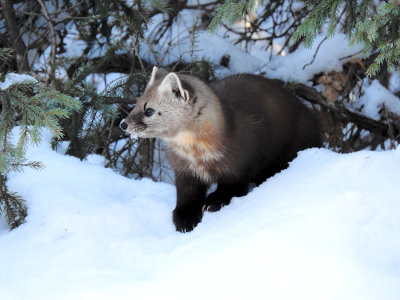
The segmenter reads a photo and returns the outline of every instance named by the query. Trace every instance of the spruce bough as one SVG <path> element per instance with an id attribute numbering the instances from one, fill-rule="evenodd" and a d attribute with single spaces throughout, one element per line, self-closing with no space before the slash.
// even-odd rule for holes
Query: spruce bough
<path id="1" fill-rule="evenodd" d="M 343 30 L 348 38 L 350 46 L 360 42 L 363 46 L 362 54 L 365 58 L 374 55 L 374 61 L 368 68 L 366 72 L 368 76 L 374 76 L 381 68 L 385 63 L 389 70 L 398 65 L 400 57 L 400 0 L 381 1 L 376 5 L 376 1 L 370 0 L 352 1 L 354 0 L 324 0 L 322 1 L 312 0 L 303 1 L 307 7 L 308 13 L 293 35 L 291 40 L 295 43 L 303 39 L 305 46 L 310 47 L 321 30 L 324 25 L 328 24 L 327 38 L 333 36 L 339 26 L 343 26 Z M 262 5 L 270 1 L 263 0 L 257 1 L 227 0 L 219 7 L 217 14 L 212 21 L 209 27 L 210 30 L 215 30 L 219 24 L 236 22 L 243 18 L 245 14 L 255 9 L 258 5 Z"/>
<path id="2" fill-rule="evenodd" d="M 27 208 L 23 199 L 15 193 L 9 192 L 6 185 L 7 175 L 10 171 L 22 171 L 24 167 L 30 167 L 38 170 L 44 166 L 38 161 L 26 161 L 25 154 L 29 142 L 34 145 L 39 145 L 41 138 L 41 133 L 44 127 L 52 131 L 56 139 L 63 136 L 62 129 L 57 120 L 68 117 L 72 112 L 80 110 L 81 104 L 78 100 L 47 87 L 41 86 L 34 78 L 29 76 L 11 73 L 6 76 L 4 82 L 0 84 L 1 113 L 0 128 L 0 214 L 4 214 L 6 220 L 11 230 L 23 223 L 27 214 Z M 19 126 L 19 130 L 12 131 L 17 126 Z M 14 133 L 18 137 L 12 137 Z"/>

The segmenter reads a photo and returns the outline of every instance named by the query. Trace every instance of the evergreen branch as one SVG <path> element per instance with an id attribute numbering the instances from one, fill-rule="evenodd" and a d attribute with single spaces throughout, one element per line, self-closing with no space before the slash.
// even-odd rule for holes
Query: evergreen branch
<path id="1" fill-rule="evenodd" d="M 150 0 L 150 2 L 151 6 L 155 8 L 157 10 L 163 13 L 164 14 L 170 14 L 172 10 L 173 9 L 162 1 L 158 0 Z"/>
<path id="2" fill-rule="evenodd" d="M 58 123 L 56 118 L 49 116 L 43 120 L 43 125 L 48 128 L 55 134 L 56 138 L 61 138 L 63 135 L 61 126 Z"/>
<path id="3" fill-rule="evenodd" d="M 15 52 L 14 54 L 14 49 L 10 48 L 0 48 L 0 61 L 7 61 L 13 58 L 14 58 Z"/>
<path id="4" fill-rule="evenodd" d="M 63 137 L 62 128 L 57 120 L 67 118 L 74 111 L 78 111 L 82 106 L 79 100 L 51 89 L 41 88 L 37 82 L 29 81 L 15 81 L 5 89 L 0 90 L 0 97 L 2 106 L 0 124 L 0 211 L 4 213 L 5 217 L 10 228 L 14 228 L 23 223 L 27 213 L 26 205 L 21 197 L 14 193 L 9 193 L 6 186 L 6 174 L 10 171 L 21 171 L 26 167 L 30 167 L 36 170 L 43 168 L 43 166 L 40 162 L 32 161 L 26 161 L 25 156 L 28 141 L 35 145 L 40 144 L 42 127 L 46 127 L 53 131 L 57 138 Z M 17 144 L 13 145 L 10 140 L 12 130 L 16 125 L 20 126 L 18 137 Z"/>
<path id="5" fill-rule="evenodd" d="M 11 168 L 13 171 L 22 172 L 24 168 L 28 167 L 38 171 L 44 169 L 45 167 L 42 162 L 36 161 L 22 161 L 24 162 L 14 163 L 16 164 L 11 164 Z"/>
<path id="6" fill-rule="evenodd" d="M 95 69 L 94 65 L 89 60 L 89 62 L 84 64 L 75 71 L 71 80 L 69 81 L 68 86 L 69 87 L 74 87 L 78 85 L 79 83 L 83 83 L 87 76 L 92 73 Z"/>
<path id="7" fill-rule="evenodd" d="M 377 13 L 374 13 L 370 8 L 373 4 L 373 0 L 363 0 L 358 3 L 354 1 L 335 0 L 315 1 L 308 1 L 309 13 L 302 23 L 293 34 L 291 41 L 296 43 L 304 38 L 304 43 L 306 47 L 310 47 L 324 24 L 329 20 L 327 37 L 333 36 L 339 20 L 338 13 L 341 9 L 346 16 L 346 26 L 344 30 L 349 39 L 349 44 L 362 43 L 363 45 L 362 55 L 367 56 L 377 50 L 379 53 L 374 61 L 369 67 L 366 73 L 369 77 L 375 75 L 386 62 L 389 67 L 398 63 L 398 58 L 400 55 L 400 47 L 396 46 L 396 41 L 400 33 L 399 30 L 400 1 L 388 1 L 388 3 L 379 3 Z"/>
<path id="8" fill-rule="evenodd" d="M 226 0 L 222 5 L 217 8 L 217 14 L 212 20 L 208 27 L 209 31 L 213 32 L 217 29 L 220 24 L 224 23 L 231 24 L 238 21 L 243 18 L 243 16 L 247 13 L 255 10 L 259 4 L 262 4 L 266 1 L 262 0 L 251 0 L 247 1 L 243 0 Z"/>
<path id="9" fill-rule="evenodd" d="M 22 119 L 23 125 L 21 126 L 20 135 L 19 139 L 18 140 L 16 150 L 15 157 L 17 161 L 22 161 L 24 156 L 24 154 L 26 151 L 26 149 L 28 134 L 27 115 L 25 113 Z"/>
<path id="10" fill-rule="evenodd" d="M 6 184 L 7 177 L 0 174 L 0 212 L 4 214 L 6 220 L 11 230 L 15 228 L 24 223 L 27 215 L 27 207 L 24 200 L 18 194 L 14 193 L 8 191 Z"/>

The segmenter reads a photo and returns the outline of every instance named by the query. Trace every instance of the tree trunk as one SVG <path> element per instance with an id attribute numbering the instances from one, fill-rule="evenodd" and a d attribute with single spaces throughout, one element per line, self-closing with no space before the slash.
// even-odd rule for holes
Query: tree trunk
<path id="1" fill-rule="evenodd" d="M 4 18 L 6 22 L 6 25 L 12 41 L 13 41 L 11 46 L 15 49 L 16 54 L 17 66 L 19 72 L 28 71 L 29 67 L 27 57 L 27 52 L 26 47 L 21 37 L 17 21 L 16 21 L 14 9 L 11 1 L 7 0 L 0 0 L 0 2 L 2 9 L 2 13 Z"/>

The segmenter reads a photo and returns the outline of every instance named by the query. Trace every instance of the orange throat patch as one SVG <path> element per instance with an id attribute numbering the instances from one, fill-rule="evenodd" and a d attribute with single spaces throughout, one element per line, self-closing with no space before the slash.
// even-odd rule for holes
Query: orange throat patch
<path id="1" fill-rule="evenodd" d="M 219 143 L 216 136 L 212 134 L 201 132 L 196 133 L 192 131 L 182 131 L 175 137 L 171 140 L 172 146 L 177 154 L 186 158 L 191 161 L 201 161 L 205 162 L 211 160 L 220 160 L 221 156 L 221 151 Z"/>
<path id="2" fill-rule="evenodd" d="M 209 172 L 210 168 L 217 166 L 220 163 L 224 156 L 220 138 L 214 132 L 210 126 L 202 126 L 201 131 L 185 130 L 176 135 L 175 137 L 167 141 L 168 146 L 173 150 L 176 155 L 187 161 L 191 171 L 201 178 L 210 181 L 210 176 Z"/>

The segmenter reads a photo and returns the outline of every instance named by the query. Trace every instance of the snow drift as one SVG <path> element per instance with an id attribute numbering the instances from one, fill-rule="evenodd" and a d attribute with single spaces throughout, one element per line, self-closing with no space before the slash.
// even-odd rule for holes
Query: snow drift
<path id="1" fill-rule="evenodd" d="M 41 171 L 27 170 L 23 173 L 12 173 L 9 177 L 9 188 L 18 192 L 28 201 L 29 215 L 25 224 L 8 233 L 4 225 L 0 233 L 0 292 L 2 299 L 250 299 L 400 299 L 400 186 L 397 181 L 400 176 L 400 149 L 382 152 L 365 151 L 342 155 L 323 149 L 311 149 L 301 152 L 288 168 L 268 180 L 245 197 L 234 198 L 231 204 L 216 213 L 205 213 L 203 220 L 193 232 L 186 234 L 176 232 L 171 220 L 175 199 L 175 189 L 172 185 L 144 180 L 130 180 L 98 164 L 95 156 L 84 162 L 52 151 L 49 144 L 50 136 L 46 133 L 44 142 L 37 148 L 28 149 L 27 159 L 42 161 L 47 167 Z"/>

